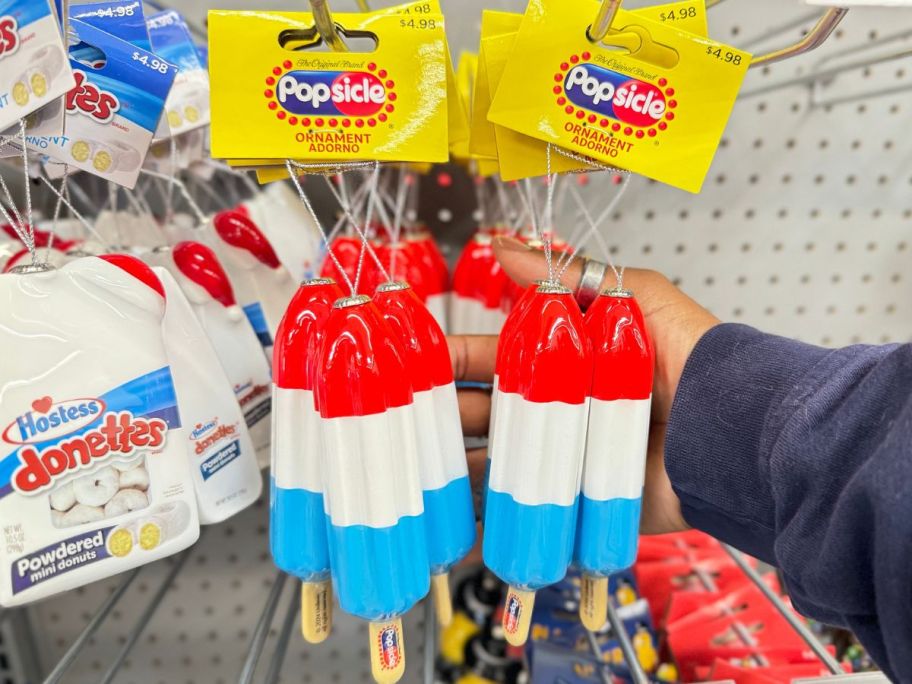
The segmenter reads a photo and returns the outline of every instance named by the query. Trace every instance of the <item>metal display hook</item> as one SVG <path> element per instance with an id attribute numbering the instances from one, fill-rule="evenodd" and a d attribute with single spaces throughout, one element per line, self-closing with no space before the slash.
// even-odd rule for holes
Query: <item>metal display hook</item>
<path id="1" fill-rule="evenodd" d="M 751 68 L 784 60 L 814 50 L 825 42 L 848 12 L 848 8 L 838 7 L 833 7 L 826 10 L 817 23 L 801 40 L 791 45 L 753 58 L 750 66 Z"/>
<path id="2" fill-rule="evenodd" d="M 791 45 L 753 58 L 750 67 L 754 67 L 784 60 L 810 51 L 815 49 L 825 42 L 848 12 L 848 8 L 838 7 L 833 7 L 826 10 L 817 23 L 801 40 Z M 603 0 L 588 33 L 589 39 L 597 43 L 602 41 L 608 33 L 620 7 L 622 0 Z M 722 0 L 707 2 L 707 8 L 719 4 Z M 316 4 L 317 0 L 311 0 L 312 4 Z"/>
<path id="3" fill-rule="evenodd" d="M 323 41 L 336 51 L 346 51 L 347 47 L 339 34 L 328 5 L 327 0 L 309 0 L 316 27 L 317 30 Z"/>

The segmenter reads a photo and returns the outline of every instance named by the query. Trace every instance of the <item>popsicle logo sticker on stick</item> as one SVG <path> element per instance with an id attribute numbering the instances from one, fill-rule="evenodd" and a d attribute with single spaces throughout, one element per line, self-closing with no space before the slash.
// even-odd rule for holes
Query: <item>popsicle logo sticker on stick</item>
<path id="1" fill-rule="evenodd" d="M 388 684 L 398 681 L 404 672 L 405 664 L 405 656 L 402 647 L 402 623 L 400 618 L 388 623 L 377 623 L 371 622 L 369 626 L 371 639 L 374 644 L 371 654 L 372 675 L 378 684 Z"/>

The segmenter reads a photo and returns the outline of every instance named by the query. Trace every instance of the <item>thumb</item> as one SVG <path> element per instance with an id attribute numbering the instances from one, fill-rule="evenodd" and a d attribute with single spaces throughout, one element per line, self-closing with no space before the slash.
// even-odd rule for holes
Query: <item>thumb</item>
<path id="1" fill-rule="evenodd" d="M 541 249 L 532 248 L 516 239 L 502 236 L 497 236 L 493 242 L 495 256 L 509 277 L 520 286 L 526 287 L 536 281 L 548 278 L 548 269 L 545 254 Z M 576 288 L 580 281 L 581 263 L 579 259 L 574 259 L 572 263 L 561 278 L 562 284 L 572 289 Z M 554 254 L 553 261 L 556 266 L 558 254 Z"/>

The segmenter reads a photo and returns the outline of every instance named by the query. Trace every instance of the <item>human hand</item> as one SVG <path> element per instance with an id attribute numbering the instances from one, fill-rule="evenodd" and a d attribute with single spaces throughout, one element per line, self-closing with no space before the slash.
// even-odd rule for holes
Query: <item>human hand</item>
<path id="1" fill-rule="evenodd" d="M 711 328 L 719 323 L 718 319 L 686 295 L 659 272 L 628 268 L 624 274 L 624 287 L 633 291 L 643 314 L 656 354 L 656 362 L 641 530 L 645 534 L 655 534 L 682 530 L 687 528 L 664 464 L 665 435 L 676 390 L 685 364 L 696 343 Z M 456 381 L 493 382 L 497 336 L 452 336 L 448 338 Z M 509 276 L 520 285 L 526 286 L 546 272 L 543 253 L 511 238 L 497 237 L 494 242 L 495 255 Z M 461 390 L 458 395 L 464 434 L 474 436 L 487 435 L 491 406 L 490 395 L 476 390 Z M 486 455 L 483 448 L 467 453 L 473 491 L 480 492 L 483 485 Z M 580 281 L 582 263 L 577 259 L 562 277 L 563 284 L 574 290 Z M 609 272 L 601 286 L 605 288 L 615 285 L 614 274 Z"/>

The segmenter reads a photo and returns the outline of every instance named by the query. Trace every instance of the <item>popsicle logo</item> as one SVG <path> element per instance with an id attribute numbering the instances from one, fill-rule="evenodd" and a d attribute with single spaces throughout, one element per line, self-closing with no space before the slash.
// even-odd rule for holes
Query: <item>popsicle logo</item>
<path id="1" fill-rule="evenodd" d="M 566 61 L 561 63 L 554 77 L 555 83 L 554 90 L 557 105 L 582 127 L 588 127 L 597 132 L 599 128 L 637 138 L 654 137 L 667 128 L 669 122 L 674 120 L 678 102 L 674 99 L 675 91 L 668 83 L 667 78 L 659 78 L 654 83 L 586 61 L 593 56 L 584 51 L 581 55 L 573 55 Z"/>
<path id="2" fill-rule="evenodd" d="M 55 403 L 49 395 L 34 400 L 31 404 L 31 409 L 17 418 L 5 428 L 2 434 L 3 441 L 12 444 L 22 445 L 47 441 L 63 437 L 90 425 L 103 413 L 106 407 L 104 400 L 93 398 L 83 398 L 71 399 Z"/>
<path id="3" fill-rule="evenodd" d="M 120 108 L 120 103 L 117 97 L 112 93 L 102 90 L 88 80 L 86 73 L 76 68 L 73 73 L 77 85 L 66 94 L 66 108 L 67 112 L 83 114 L 100 123 L 107 123 L 111 121 L 116 113 Z"/>
<path id="4" fill-rule="evenodd" d="M 513 634 L 518 630 L 523 608 L 520 599 L 515 594 L 511 593 L 507 599 L 505 607 L 505 616 L 503 622 L 503 627 L 508 633 Z"/>
<path id="5" fill-rule="evenodd" d="M 386 71 L 373 63 L 366 64 L 364 69 L 341 71 L 331 71 L 295 69 L 292 60 L 286 60 L 282 65 L 276 66 L 265 80 L 266 88 L 264 92 L 268 108 L 275 113 L 278 119 L 287 121 L 291 125 L 302 125 L 306 127 L 362 127 L 366 125 L 372 127 L 387 120 L 389 114 L 395 110 L 395 83 Z"/>
<path id="6" fill-rule="evenodd" d="M 0 60 L 16 52 L 20 44 L 18 29 L 18 23 L 15 17 L 7 15 L 0 18 Z"/>
<path id="7" fill-rule="evenodd" d="M 106 413 L 98 426 L 80 434 L 57 442 L 41 450 L 30 444 L 22 447 L 17 454 L 21 465 L 13 472 L 12 483 L 13 488 L 23 494 L 35 494 L 51 488 L 60 479 L 74 472 L 96 465 L 99 460 L 111 456 L 128 456 L 139 450 L 154 449 L 164 445 L 168 424 L 159 418 L 137 418 L 127 411 Z"/>
<path id="8" fill-rule="evenodd" d="M 401 656 L 399 635 L 397 627 L 390 625 L 381 630 L 378 636 L 378 646 L 380 650 L 380 658 L 382 666 L 386 669 L 395 669 L 399 664 Z"/>

